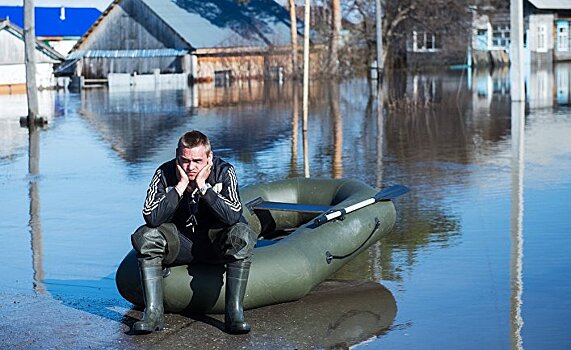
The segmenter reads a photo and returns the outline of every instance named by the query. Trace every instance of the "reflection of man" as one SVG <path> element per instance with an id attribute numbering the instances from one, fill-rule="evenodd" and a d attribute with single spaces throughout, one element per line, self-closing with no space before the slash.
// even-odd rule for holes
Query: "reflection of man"
<path id="1" fill-rule="evenodd" d="M 230 333 L 248 333 L 250 328 L 243 315 L 243 302 L 250 266 L 250 259 L 257 236 L 247 225 L 242 213 L 236 175 L 232 165 L 213 155 L 207 136 L 197 130 L 185 133 L 179 140 L 175 158 L 163 164 L 156 170 L 148 189 L 143 211 L 146 225 L 139 228 L 131 237 L 133 246 L 137 253 L 144 293 L 145 309 L 142 319 L 133 325 L 133 333 L 146 333 L 161 330 L 164 325 L 162 272 L 163 266 L 188 264 L 194 261 L 226 264 L 225 317 L 225 330 Z"/>

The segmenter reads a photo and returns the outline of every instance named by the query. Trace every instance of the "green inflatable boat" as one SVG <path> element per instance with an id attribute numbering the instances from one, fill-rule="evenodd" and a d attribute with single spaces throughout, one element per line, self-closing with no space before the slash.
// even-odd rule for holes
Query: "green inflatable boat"
<path id="1" fill-rule="evenodd" d="M 295 178 L 275 182 L 244 187 L 240 191 L 245 217 L 251 227 L 260 234 L 254 253 L 243 308 L 248 309 L 300 299 L 357 255 L 390 231 L 395 223 L 396 211 L 391 199 L 409 191 L 406 187 L 397 185 L 379 192 L 363 182 L 352 179 L 328 179 Z M 188 265 L 171 267 L 170 272 L 164 279 L 164 307 L 167 312 L 224 313 L 224 266 L 197 263 Z M 135 305 L 144 306 L 143 296 L 135 252 L 131 251 L 122 261 L 116 274 L 116 284 L 121 295 Z"/>

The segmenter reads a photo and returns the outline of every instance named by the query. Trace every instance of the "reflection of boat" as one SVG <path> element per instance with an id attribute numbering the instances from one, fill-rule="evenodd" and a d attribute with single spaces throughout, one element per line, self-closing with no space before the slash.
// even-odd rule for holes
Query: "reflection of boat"
<path id="1" fill-rule="evenodd" d="M 343 348 L 381 336 L 387 332 L 392 325 L 397 312 L 397 305 L 394 297 L 388 289 L 378 283 L 368 282 L 354 282 L 326 281 L 318 286 L 302 299 L 294 302 L 267 307 L 249 311 L 248 317 L 252 321 L 263 325 L 264 333 L 269 336 L 263 342 L 272 347 L 297 349 L 308 348 L 332 349 Z"/>
<path id="2" fill-rule="evenodd" d="M 376 190 L 360 181 L 346 179 L 338 180 L 298 178 L 242 188 L 241 196 L 244 203 L 254 203 L 256 198 L 261 197 L 266 201 L 291 203 L 295 206 L 304 203 L 303 211 L 298 210 L 292 211 L 257 209 L 252 213 L 245 210 L 244 214 L 251 227 L 263 237 L 276 243 L 257 247 L 254 254 L 244 302 L 244 308 L 252 308 L 300 299 L 316 286 L 340 268 L 349 260 L 367 248 L 393 227 L 396 216 L 395 208 L 391 201 L 380 201 L 345 215 L 343 220 L 330 221 L 319 225 L 310 219 L 316 217 L 315 210 L 344 208 L 375 196 Z M 192 264 L 188 266 L 178 266 L 171 268 L 171 272 L 164 280 L 164 301 L 165 309 L 172 312 L 188 311 L 195 312 L 223 312 L 224 304 L 223 267 L 214 265 Z M 137 305 L 143 305 L 136 255 L 131 251 L 119 266 L 116 277 L 117 287 L 124 298 Z"/>

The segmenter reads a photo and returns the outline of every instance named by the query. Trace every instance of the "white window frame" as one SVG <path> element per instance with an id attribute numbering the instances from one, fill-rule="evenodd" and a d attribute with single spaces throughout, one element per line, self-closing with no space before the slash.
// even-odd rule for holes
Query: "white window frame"
<path id="1" fill-rule="evenodd" d="M 441 50 L 437 46 L 436 39 L 436 35 L 433 33 L 421 32 L 413 31 L 413 52 L 436 52 Z M 420 38 L 423 44 L 422 47 L 417 46 Z M 432 38 L 431 44 L 431 48 L 427 45 L 430 41 Z"/>
<path id="2" fill-rule="evenodd" d="M 510 38 L 511 34 L 510 30 L 510 26 L 505 24 L 497 24 L 492 26 L 492 47 L 495 48 L 509 49 L 510 45 Z"/>

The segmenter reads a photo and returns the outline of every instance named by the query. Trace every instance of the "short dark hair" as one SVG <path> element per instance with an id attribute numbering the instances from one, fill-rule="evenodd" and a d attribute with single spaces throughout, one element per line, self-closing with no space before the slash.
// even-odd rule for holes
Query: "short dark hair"
<path id="1" fill-rule="evenodd" d="M 211 146 L 209 140 L 207 136 L 201 132 L 197 130 L 193 130 L 188 132 L 181 136 L 178 142 L 177 149 L 177 155 L 179 155 L 182 148 L 192 148 L 200 146 L 204 146 L 206 150 L 206 154 L 209 155 L 211 151 Z"/>

